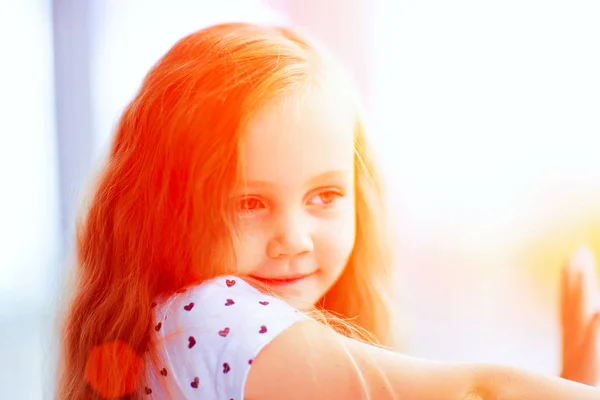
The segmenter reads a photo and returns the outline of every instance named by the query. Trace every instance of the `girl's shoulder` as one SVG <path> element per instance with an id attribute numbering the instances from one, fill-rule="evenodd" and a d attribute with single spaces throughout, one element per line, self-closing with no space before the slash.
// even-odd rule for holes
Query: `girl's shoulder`
<path id="1" fill-rule="evenodd" d="M 242 279 L 234 276 L 222 276 L 188 288 L 166 298 L 158 299 L 155 304 L 154 341 L 158 347 L 158 354 L 164 364 L 153 368 L 158 371 L 147 371 L 148 379 L 146 392 L 153 390 L 151 384 L 158 379 L 174 379 L 170 386 L 177 388 L 177 397 L 224 398 L 243 399 L 244 387 L 252 361 L 264 346 L 291 325 L 308 317 L 294 309 L 282 300 L 262 293 Z"/>
<path id="2" fill-rule="evenodd" d="M 166 333 L 171 329 L 183 329 L 187 327 L 222 328 L 223 322 L 228 326 L 230 334 L 218 336 L 239 339 L 239 331 L 232 332 L 233 327 L 244 328 L 248 325 L 259 323 L 258 329 L 263 335 L 269 331 L 268 327 L 262 329 L 263 324 L 270 323 L 273 333 L 278 331 L 277 327 L 289 320 L 295 321 L 306 317 L 303 313 L 293 308 L 281 299 L 263 293 L 241 278 L 234 276 L 221 276 L 179 291 L 167 298 L 157 299 L 155 315 L 157 319 L 156 332 Z M 164 324 L 165 329 L 160 330 Z"/>

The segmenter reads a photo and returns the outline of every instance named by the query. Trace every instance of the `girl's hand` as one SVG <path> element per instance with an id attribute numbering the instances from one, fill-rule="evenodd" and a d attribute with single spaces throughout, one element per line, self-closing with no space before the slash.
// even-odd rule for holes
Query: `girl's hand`
<path id="1" fill-rule="evenodd" d="M 597 285 L 596 264 L 593 254 L 586 248 L 580 248 L 573 255 L 571 259 L 563 269 L 561 283 L 561 305 L 562 353 L 562 366 L 561 377 L 567 379 L 594 386 L 598 384 L 600 372 L 600 356 L 598 342 L 600 326 L 600 311 L 598 303 L 600 293 Z"/>

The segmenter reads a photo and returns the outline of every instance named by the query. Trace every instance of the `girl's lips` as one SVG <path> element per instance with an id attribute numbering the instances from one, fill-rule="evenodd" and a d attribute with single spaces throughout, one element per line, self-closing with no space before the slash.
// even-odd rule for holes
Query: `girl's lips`
<path id="1" fill-rule="evenodd" d="M 305 274 L 303 275 L 298 275 L 287 277 L 282 277 L 266 278 L 255 276 L 250 276 L 253 278 L 268 285 L 273 286 L 283 286 L 295 283 L 300 281 L 308 277 L 313 274 Z"/>

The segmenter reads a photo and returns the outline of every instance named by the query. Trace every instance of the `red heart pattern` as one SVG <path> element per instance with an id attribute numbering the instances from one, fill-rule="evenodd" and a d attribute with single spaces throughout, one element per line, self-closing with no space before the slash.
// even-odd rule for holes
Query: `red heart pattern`
<path id="1" fill-rule="evenodd" d="M 230 330 L 231 329 L 227 327 L 222 330 L 221 330 L 218 332 L 220 336 L 225 337 L 229 334 Z"/>
<path id="2" fill-rule="evenodd" d="M 222 374 L 228 374 L 232 369 L 232 365 L 237 368 L 235 363 L 223 362 L 222 365 Z M 200 378 L 197 376 L 193 376 L 188 379 L 192 379 L 190 383 L 191 388 L 196 389 L 200 388 Z M 225 327 L 222 329 L 217 331 L 220 337 L 227 338 L 231 331 L 231 327 Z M 195 307 L 196 303 L 192 301 L 182 306 L 186 312 L 190 312 Z M 197 343 L 197 342 L 194 336 L 188 336 L 188 349 L 192 349 Z M 229 307 L 237 303 L 231 298 L 226 298 L 224 303 L 220 303 L 224 305 L 224 306 Z M 226 279 L 225 283 L 228 288 L 230 288 L 236 285 L 236 279 Z M 267 325 L 259 325 L 258 334 L 266 334 L 268 331 Z M 163 367 L 159 372 L 165 379 L 169 374 L 167 368 Z M 147 395 L 151 395 L 154 391 L 149 387 L 145 385 L 144 390 Z M 157 332 L 161 330 L 163 322 L 159 322 L 153 327 Z M 270 304 L 270 302 L 266 300 L 261 300 L 257 302 L 262 306 L 266 306 Z M 253 365 L 253 359 L 247 359 L 247 365 Z M 186 289 L 181 289 L 175 293 L 183 293 L 187 291 Z M 153 308 L 157 307 L 157 302 L 152 302 L 151 307 Z M 163 315 L 162 321 L 166 320 L 166 315 Z M 173 371 L 173 376 L 178 375 L 179 374 Z M 165 335 L 169 334 L 165 331 Z"/>
<path id="3" fill-rule="evenodd" d="M 191 385 L 192 388 L 197 389 L 199 386 L 199 378 L 197 377 L 195 377 L 193 381 L 192 381 L 190 385 Z"/>
<path id="4" fill-rule="evenodd" d="M 223 373 L 225 374 L 229 372 L 230 371 L 230 367 L 228 363 L 223 363 Z"/>

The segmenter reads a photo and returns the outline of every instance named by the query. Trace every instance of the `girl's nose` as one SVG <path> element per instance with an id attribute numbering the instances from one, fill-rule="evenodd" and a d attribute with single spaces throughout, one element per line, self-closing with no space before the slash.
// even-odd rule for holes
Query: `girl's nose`
<path id="1" fill-rule="evenodd" d="M 276 225 L 277 229 L 267 245 L 267 255 L 271 258 L 275 259 L 285 257 L 292 257 L 303 254 L 312 252 L 314 245 L 312 239 L 309 217 L 298 215 L 281 216 Z"/>

